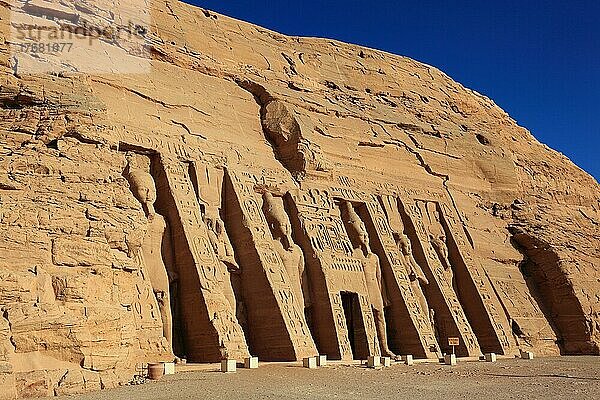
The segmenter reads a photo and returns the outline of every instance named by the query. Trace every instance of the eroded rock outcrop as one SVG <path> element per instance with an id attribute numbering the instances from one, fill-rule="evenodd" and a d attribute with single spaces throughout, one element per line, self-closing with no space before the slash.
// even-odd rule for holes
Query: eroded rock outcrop
<path id="1" fill-rule="evenodd" d="M 223 345 L 231 357 L 240 359 L 252 353 L 264 360 L 293 360 L 319 353 L 334 359 L 362 358 L 383 352 L 433 358 L 449 350 L 448 337 L 459 337 L 458 355 L 511 354 L 530 349 L 540 354 L 600 354 L 600 185 L 562 155 L 544 146 L 487 98 L 460 85 L 438 70 L 407 58 L 329 40 L 288 37 L 175 1 L 152 3 L 150 26 L 125 27 L 125 22 L 111 20 L 113 1 L 40 1 L 0 3 L 0 367 L 0 398 L 78 393 L 127 383 L 144 363 L 183 357 L 195 362 L 217 362 Z M 61 60 L 54 54 L 16 55 L 10 50 L 12 17 L 27 13 L 35 24 L 49 21 L 62 28 L 86 22 L 87 32 L 105 21 L 129 29 L 129 37 L 97 40 L 94 50 L 133 64 L 148 62 L 149 69 L 137 74 L 85 73 L 87 66 L 75 62 L 103 63 L 80 54 Z M 49 72 L 29 75 L 30 65 L 42 62 Z M 357 240 L 348 221 L 363 235 Z"/>

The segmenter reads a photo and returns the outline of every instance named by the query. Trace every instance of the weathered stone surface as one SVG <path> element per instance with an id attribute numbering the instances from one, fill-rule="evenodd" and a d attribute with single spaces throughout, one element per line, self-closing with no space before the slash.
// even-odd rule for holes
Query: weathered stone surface
<path id="1" fill-rule="evenodd" d="M 131 38 L 98 41 L 99 48 L 127 62 L 139 62 L 147 51 L 151 56 L 147 74 L 77 74 L 67 60 L 59 64 L 53 55 L 11 57 L 6 23 L 0 33 L 0 398 L 70 394 L 128 383 L 142 362 L 171 361 L 176 355 L 197 362 L 217 362 L 223 357 L 241 361 L 252 353 L 262 360 L 297 360 L 325 353 L 329 359 L 367 358 L 387 354 L 412 354 L 417 358 L 436 358 L 451 351 L 447 338 L 460 338 L 457 355 L 502 354 L 600 354 L 600 185 L 561 154 L 543 145 L 487 98 L 460 85 L 439 70 L 404 57 L 324 39 L 291 38 L 175 1 L 152 4 L 151 25 Z M 0 19 L 9 22 L 12 13 L 35 12 L 34 22 L 73 23 L 74 17 L 94 25 L 110 17 L 113 1 L 30 1 L 25 9 L 0 2 Z M 29 76 L 26 66 L 42 60 L 55 72 Z M 93 65 L 94 57 L 78 54 L 79 60 Z"/>

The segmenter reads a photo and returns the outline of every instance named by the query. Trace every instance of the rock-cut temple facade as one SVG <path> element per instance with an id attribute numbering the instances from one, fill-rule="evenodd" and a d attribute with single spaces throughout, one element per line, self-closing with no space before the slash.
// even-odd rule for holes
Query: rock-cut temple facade
<path id="1" fill-rule="evenodd" d="M 491 352 L 506 356 L 529 350 L 541 355 L 600 354 L 600 185 L 561 154 L 540 143 L 490 99 L 455 82 L 438 69 L 406 58 L 331 40 L 289 37 L 176 1 L 153 4 L 151 25 L 130 42 L 99 40 L 100 50 L 137 61 L 141 45 L 148 54 L 149 70 L 136 74 L 95 74 L 76 71 L 63 62 L 55 65 L 51 54 L 37 56 L 61 70 L 57 73 L 27 74 L 27 58 L 11 58 L 5 22 L 11 13 L 25 12 L 59 25 L 77 19 L 92 24 L 109 17 L 110 1 L 63 1 L 59 4 L 32 0 L 26 10 L 0 2 L 0 129 L 0 399 L 78 393 L 127 383 L 143 363 L 181 358 L 194 363 L 218 362 L 223 351 L 238 361 L 251 355 L 265 361 L 292 361 L 323 353 L 333 360 L 365 359 L 372 354 L 434 359 L 451 350 L 447 339 L 459 337 L 458 356 L 476 356 Z"/>

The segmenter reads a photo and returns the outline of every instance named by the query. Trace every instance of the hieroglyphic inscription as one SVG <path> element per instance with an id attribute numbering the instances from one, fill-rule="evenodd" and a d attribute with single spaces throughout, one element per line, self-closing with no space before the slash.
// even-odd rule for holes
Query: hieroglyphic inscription
<path id="1" fill-rule="evenodd" d="M 367 343 L 369 347 L 369 354 L 381 354 L 380 346 L 378 337 L 376 333 L 376 327 L 375 322 L 371 308 L 371 302 L 367 294 L 368 293 L 360 294 L 359 292 L 359 302 L 361 309 L 365 330 L 367 334 Z"/>
<path id="2" fill-rule="evenodd" d="M 530 292 L 519 268 L 517 259 L 513 265 L 496 262 L 492 260 L 486 260 L 483 266 L 488 275 L 495 292 L 498 296 L 509 319 L 510 317 L 509 329 L 512 324 L 516 324 L 514 331 L 510 330 L 514 340 L 514 344 L 520 345 L 527 344 L 532 345 L 538 339 L 546 340 L 553 343 L 556 341 L 556 335 L 549 324 L 538 304 Z"/>
<path id="3" fill-rule="evenodd" d="M 341 359 L 352 359 L 353 355 L 351 345 L 349 339 L 349 331 L 346 322 L 342 301 L 341 294 L 337 292 L 331 293 L 330 291 L 329 296 L 334 322 L 334 328 L 336 332 L 338 348 L 340 353 Z"/>
<path id="4" fill-rule="evenodd" d="M 211 246 L 207 231 L 202 219 L 198 202 L 191 182 L 188 177 L 184 166 L 174 161 L 164 162 L 164 168 L 171 192 L 175 201 L 177 209 L 184 231 L 186 239 L 195 261 L 201 281 L 202 288 L 209 291 L 218 291 L 219 287 L 219 275 L 217 271 L 219 263 Z"/>
<path id="5" fill-rule="evenodd" d="M 169 157 L 178 158 L 184 160 L 206 160 L 223 165 L 227 164 L 227 158 L 220 152 L 212 152 L 206 150 L 206 142 L 191 136 L 187 138 L 185 142 L 179 139 L 166 138 L 159 135 L 147 135 L 131 132 L 120 132 L 116 131 L 114 136 L 119 142 L 119 146 L 131 146 L 144 149 L 151 149 Z"/>
<path id="6" fill-rule="evenodd" d="M 348 330 L 339 292 L 344 291 L 357 293 L 361 300 L 360 305 L 369 351 L 373 354 L 379 354 L 379 345 L 377 339 L 374 319 L 368 298 L 362 262 L 353 257 L 353 248 L 342 221 L 340 211 L 332 196 L 334 192 L 341 196 L 341 191 L 336 189 L 332 192 L 322 189 L 299 190 L 294 200 L 298 209 L 303 228 L 310 239 L 312 250 L 325 277 L 329 300 L 334 319 L 334 325 L 339 349 L 342 359 L 351 359 L 353 355 L 348 337 Z M 362 196 L 357 191 L 354 196 Z"/>

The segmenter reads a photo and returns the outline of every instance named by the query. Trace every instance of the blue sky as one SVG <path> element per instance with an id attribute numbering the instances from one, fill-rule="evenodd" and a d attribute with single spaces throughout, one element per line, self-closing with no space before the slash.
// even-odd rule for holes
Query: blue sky
<path id="1" fill-rule="evenodd" d="M 522 125 L 530 129 L 539 140 L 564 153 L 577 164 L 600 180 L 600 123 L 596 120 L 600 115 L 600 0 L 558 1 L 462 1 L 364 1 L 344 0 L 247 1 L 185 0 L 190 3 L 290 35 L 327 37 L 380 49 L 413 58 L 439 68 L 461 83 L 490 97 Z"/>

